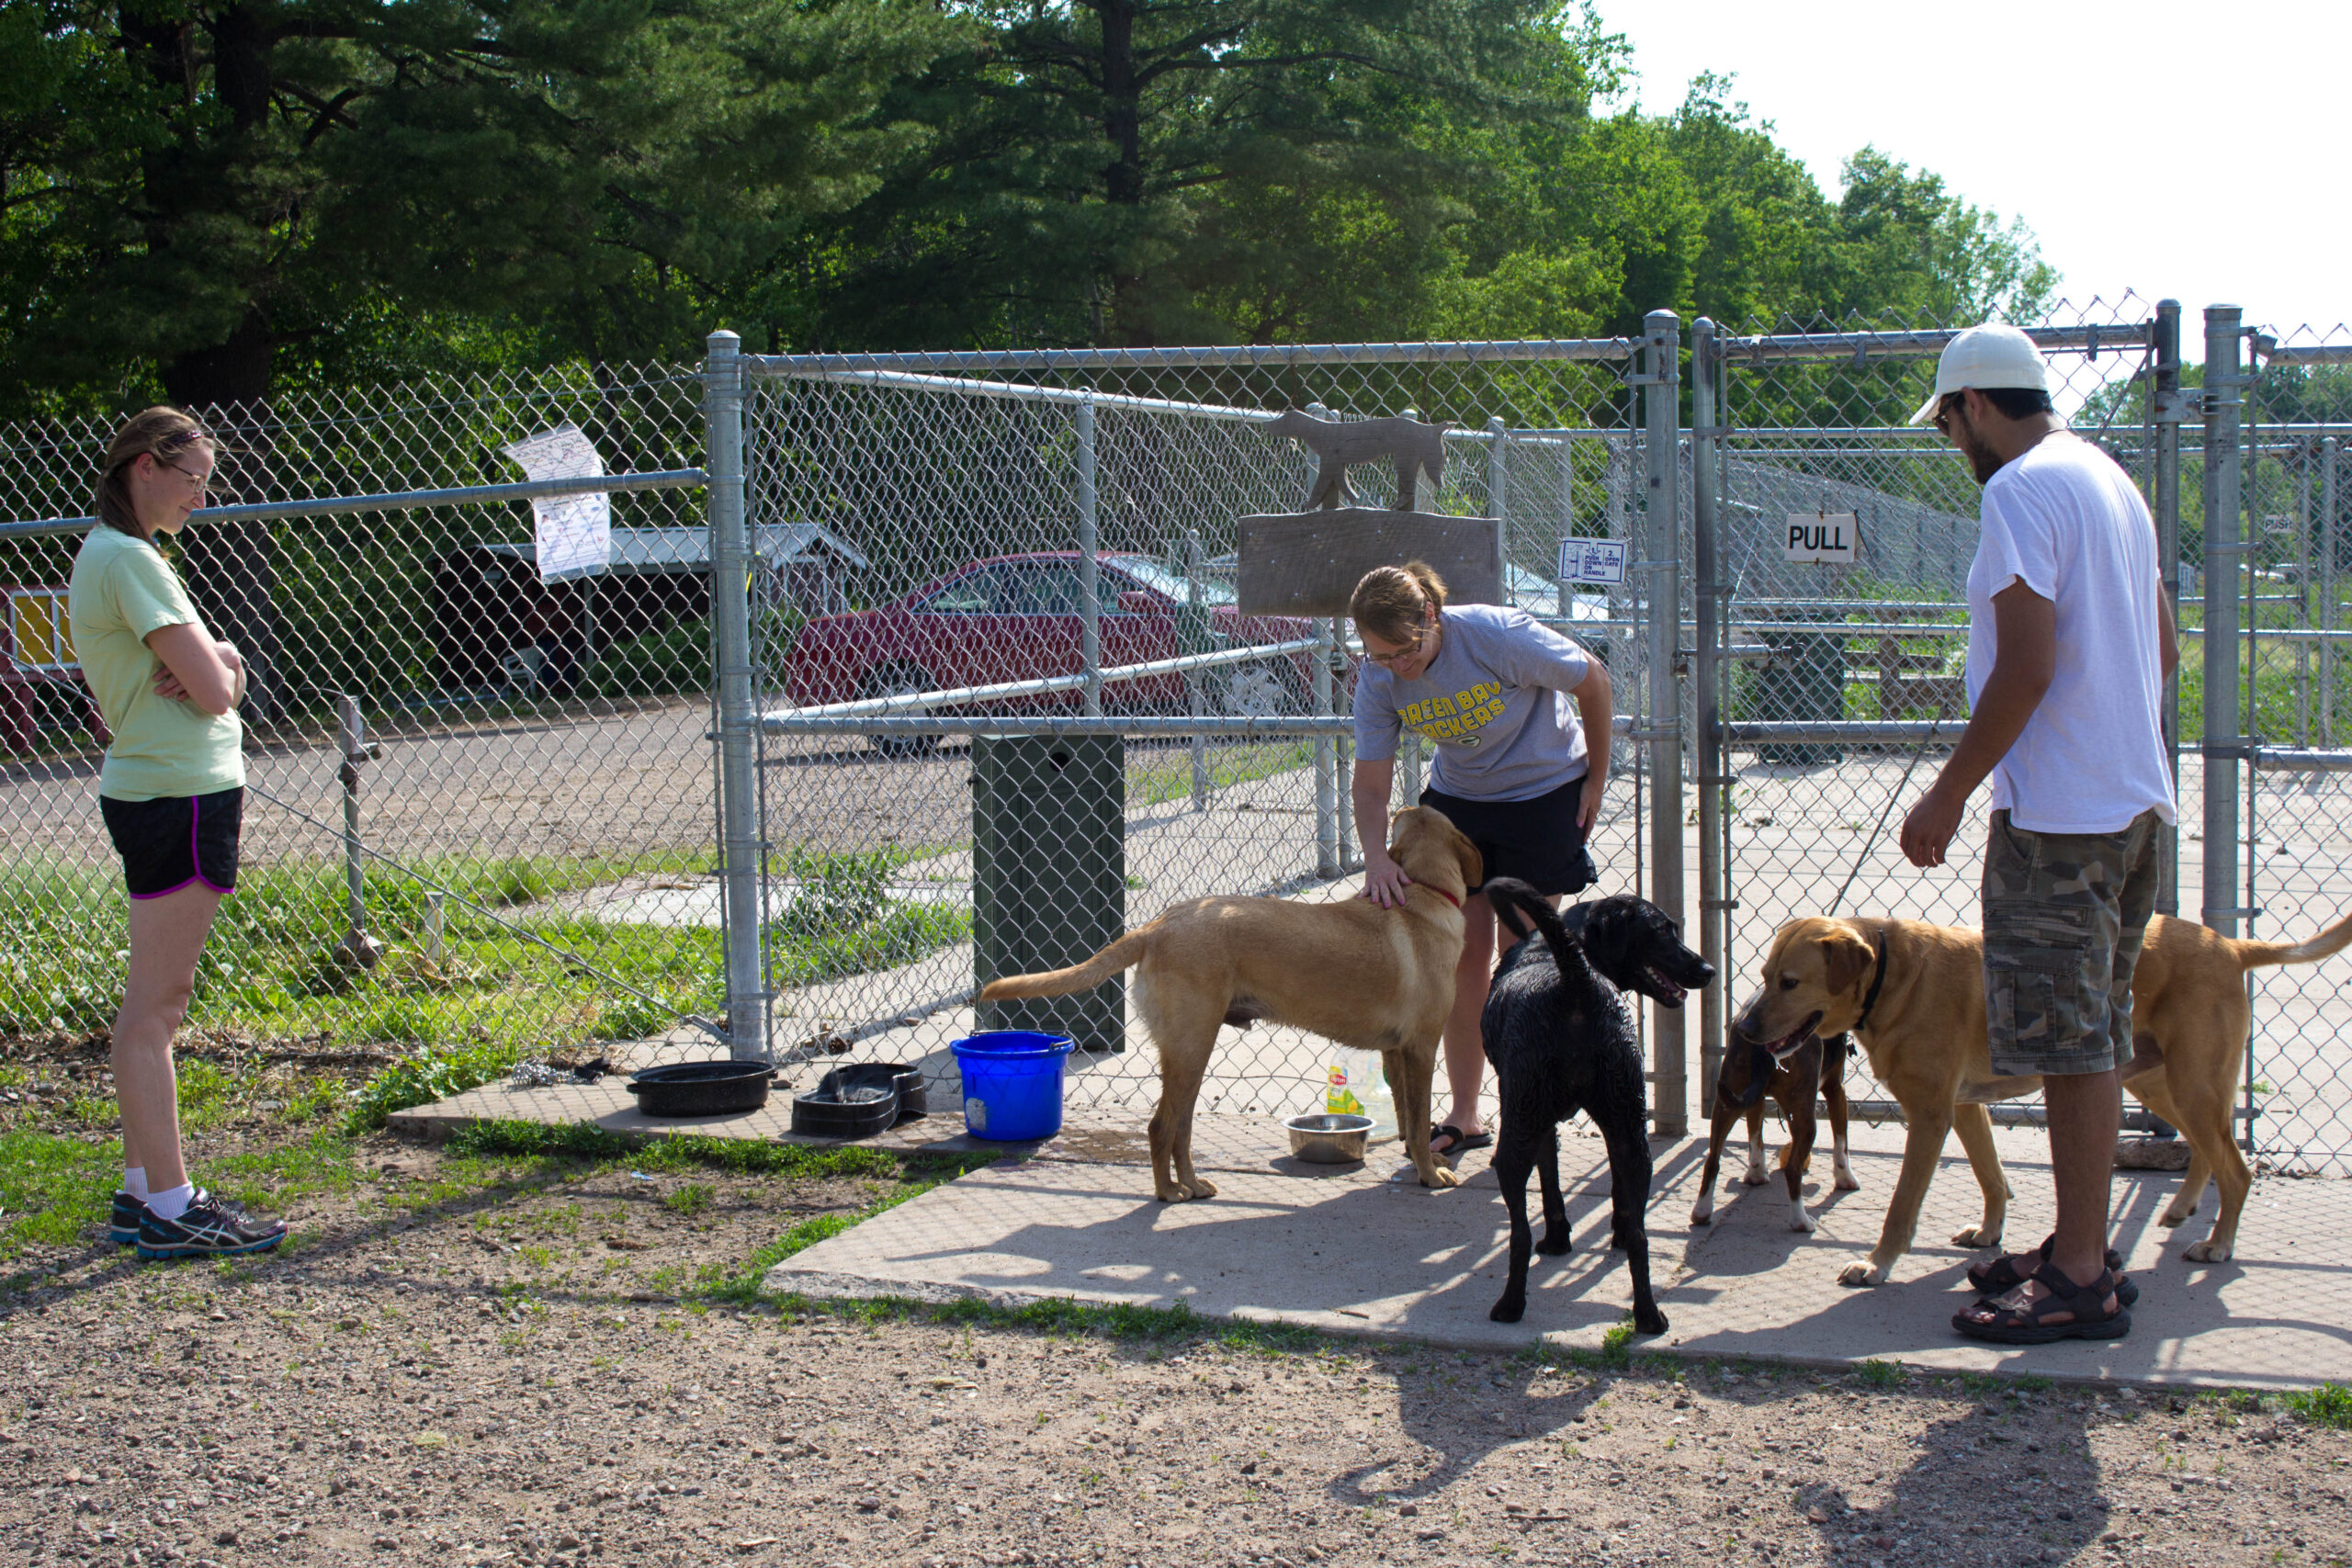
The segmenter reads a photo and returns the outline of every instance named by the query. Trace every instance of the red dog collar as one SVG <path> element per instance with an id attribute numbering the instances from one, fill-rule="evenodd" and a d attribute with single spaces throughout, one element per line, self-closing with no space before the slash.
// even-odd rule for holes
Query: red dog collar
<path id="1" fill-rule="evenodd" d="M 1463 908 L 1463 900 L 1446 890 L 1426 885 L 1413 884 L 1443 898 L 1458 909 Z"/>

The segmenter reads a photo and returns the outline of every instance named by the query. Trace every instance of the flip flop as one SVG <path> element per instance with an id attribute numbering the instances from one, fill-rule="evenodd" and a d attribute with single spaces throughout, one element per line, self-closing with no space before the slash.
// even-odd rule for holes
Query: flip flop
<path id="1" fill-rule="evenodd" d="M 1465 1134 L 1453 1124 L 1435 1124 L 1430 1131 L 1430 1153 L 1437 1157 L 1451 1157 L 1465 1151 L 1491 1146 L 1494 1141 L 1492 1134 L 1483 1131 Z M 1437 1140 L 1442 1137 L 1450 1140 L 1444 1148 L 1437 1148 Z"/>

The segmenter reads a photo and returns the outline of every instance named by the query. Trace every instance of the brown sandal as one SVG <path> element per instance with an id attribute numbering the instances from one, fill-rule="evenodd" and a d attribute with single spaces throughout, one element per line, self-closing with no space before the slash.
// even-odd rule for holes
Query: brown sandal
<path id="1" fill-rule="evenodd" d="M 2132 1323 L 2129 1310 L 2121 1304 L 2119 1292 L 2120 1276 L 2109 1269 L 2088 1286 L 2078 1286 L 2052 1264 L 2044 1263 L 2030 1277 L 2049 1293 L 2021 1307 L 1997 1305 L 1986 1301 L 1951 1317 L 1952 1326 L 1963 1336 L 1986 1342 L 2018 1345 L 2046 1344 L 2066 1339 L 2118 1340 L 2128 1337 Z M 2119 1294 L 2118 1307 L 2111 1314 L 2101 1310 L 2107 1296 Z M 2061 1310 L 2073 1314 L 2066 1322 L 2053 1323 L 2048 1319 Z M 1980 1321 L 1969 1314 L 1990 1306 L 1992 1315 Z"/>
<path id="2" fill-rule="evenodd" d="M 1972 1265 L 1966 1273 L 1970 1285 L 1984 1296 L 2002 1296 L 2025 1282 L 2029 1276 L 2019 1271 L 2011 1257 L 2006 1256 Z M 2122 1306 L 2129 1307 L 2137 1303 L 2140 1289 L 2123 1274 L 2122 1258 L 2115 1248 L 2106 1249 L 2103 1263 L 2109 1272 L 2117 1276 L 2120 1281 L 2114 1292 Z M 2041 1260 L 2046 1264 L 2053 1255 L 2055 1233 L 2037 1249 Z"/>

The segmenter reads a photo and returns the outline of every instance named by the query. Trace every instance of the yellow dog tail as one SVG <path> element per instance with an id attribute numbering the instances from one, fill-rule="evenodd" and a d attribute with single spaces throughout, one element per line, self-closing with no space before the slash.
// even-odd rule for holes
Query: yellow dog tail
<path id="1" fill-rule="evenodd" d="M 1054 971 L 1001 977 L 988 983 L 979 993 L 980 999 L 996 1000 L 1057 996 L 1090 989 L 1140 962 L 1146 954 L 1151 928 L 1148 926 L 1127 933 L 1078 965 Z"/>
<path id="2" fill-rule="evenodd" d="M 2347 916 L 2309 941 L 2296 944 L 2264 942 L 2240 939 L 2231 943 L 2241 966 L 2248 969 L 2260 966 L 2301 964 L 2318 961 L 2352 946 L 2352 916 Z"/>

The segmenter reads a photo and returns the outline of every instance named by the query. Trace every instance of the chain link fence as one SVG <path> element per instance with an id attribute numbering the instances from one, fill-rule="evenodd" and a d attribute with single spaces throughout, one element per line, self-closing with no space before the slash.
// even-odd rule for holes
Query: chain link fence
<path id="1" fill-rule="evenodd" d="M 636 1043 L 634 1055 L 910 1061 L 952 1093 L 951 1040 L 975 1027 L 1046 1021 L 1078 1036 L 1073 1104 L 1148 1105 L 1157 1071 L 1115 985 L 1037 1019 L 973 1008 L 976 981 L 1075 960 L 1183 899 L 1216 893 L 1340 896 L 1372 824 L 1351 820 L 1350 694 L 1355 655 L 1343 620 L 1239 611 L 1238 520 L 1301 507 L 1316 460 L 1264 427 L 1287 408 L 1344 421 L 1407 412 L 1450 426 L 1419 509 L 1492 522 L 1503 597 L 1577 638 L 1610 667 L 1619 716 L 1610 801 L 1592 840 L 1600 883 L 1687 912 L 1726 980 L 1700 999 L 1701 1082 L 1685 1080 L 1680 1015 L 1650 1014 L 1657 1126 L 1674 1134 L 1710 1082 L 1727 1010 L 1779 924 L 1798 915 L 1880 913 L 1973 925 L 1984 801 L 1935 874 L 1902 863 L 1894 830 L 1964 723 L 1965 573 L 1976 542 L 1977 485 L 1941 438 L 1903 423 L 1927 394 L 1948 325 L 1871 322 L 1745 333 L 1653 316 L 1643 337 L 1582 342 L 752 358 L 719 333 L 707 364 L 424 384 L 388 402 L 204 411 L 226 439 L 219 517 L 185 534 L 180 565 L 209 620 L 253 656 L 248 873 L 205 963 L 195 1023 L 227 1035 L 309 1048 L 458 1046 L 511 1056 L 602 1041 Z M 2185 638 L 2175 722 L 2182 812 L 2163 903 L 2227 931 L 2301 939 L 2352 908 L 2344 864 L 2346 456 L 2352 423 L 2352 344 L 2341 333 L 2247 332 L 2229 307 L 2207 312 L 2205 370 L 2183 375 L 2178 308 L 2125 297 L 2037 323 L 2068 422 L 2122 462 L 2151 501 Z M 9 668 L 0 673 L 0 1026 L 22 1032 L 104 1029 L 121 982 L 121 899 L 94 802 L 100 743 L 64 637 L 62 593 L 107 429 L 96 423 L 0 432 Z M 2335 1042 L 2344 1018 L 2335 963 L 2259 973 L 2244 1113 L 2250 1147 L 2322 1168 L 2352 1159 Z M 610 570 L 543 584 L 527 507 L 504 446 L 569 422 L 617 478 Z M 1327 1065 L 1323 1043 L 1260 1024 L 1218 1052 L 1204 1103 L 1269 1112 L 1313 1104 Z M 1563 581 L 1566 542 L 1623 543 L 1622 581 Z M 1851 560 L 1791 560 L 1792 525 L 1856 547 Z M 1408 736 L 1391 806 L 1418 795 L 1424 763 Z M 1392 475 L 1352 473 L 1365 507 L 1394 500 Z M 1889 1114 L 1856 1060 L 1853 1098 Z"/>
<path id="2" fill-rule="evenodd" d="M 1265 427 L 1286 408 L 1340 421 L 1403 413 L 1449 425 L 1442 472 L 1417 494 L 1419 510 L 1495 520 L 1505 599 L 1577 638 L 1609 664 L 1621 716 L 1641 708 L 1650 605 L 1637 572 L 1613 586 L 1561 581 L 1563 539 L 1633 539 L 1642 525 L 1633 342 L 787 358 L 749 362 L 746 479 L 755 525 L 821 533 L 862 562 L 847 614 L 753 617 L 763 716 L 760 764 L 775 1047 L 787 1060 L 831 1054 L 919 1064 L 944 1089 L 956 1078 L 948 1042 L 975 1027 L 1050 1027 L 1075 1036 L 1071 1103 L 1148 1107 L 1157 1097 L 1157 1066 L 1119 982 L 1053 1005 L 972 1007 L 976 980 L 1077 962 L 1126 929 L 1205 894 L 1315 896 L 1361 866 L 1360 836 L 1385 827 L 1350 819 L 1351 650 L 1343 621 L 1240 612 L 1237 584 L 1238 520 L 1300 510 L 1317 472 L 1314 457 Z M 1203 1103 L 1284 1113 L 1319 1107 L 1329 1045 L 1287 1028 L 1259 1024 L 1221 1043 Z M 1626 739 L 1593 844 L 1604 892 L 1644 888 L 1643 755 Z M 1366 508 L 1391 504 L 1396 477 L 1368 464 L 1349 475 Z M 1408 735 L 1391 807 L 1418 797 L 1423 761 Z"/>
<path id="3" fill-rule="evenodd" d="M 594 442 L 608 472 L 692 478 L 702 450 L 699 375 L 689 369 L 608 367 L 413 385 L 398 396 L 193 410 L 221 437 L 210 511 L 164 545 L 215 634 L 235 639 L 250 663 L 244 869 L 203 959 L 190 1023 L 218 1039 L 289 1050 L 379 1055 L 429 1043 L 500 1058 L 662 1034 L 721 1010 L 709 731 L 708 582 L 699 490 L 676 486 L 613 495 L 614 569 L 596 579 L 541 583 L 526 501 L 420 504 L 419 493 L 521 481 L 503 446 L 568 423 Z M 63 595 L 112 423 L 92 420 L 0 430 L 0 580 L 10 601 L 0 706 L 0 1029 L 81 1035 L 110 1027 L 127 955 L 119 870 L 96 814 L 103 736 L 74 667 Z"/>

